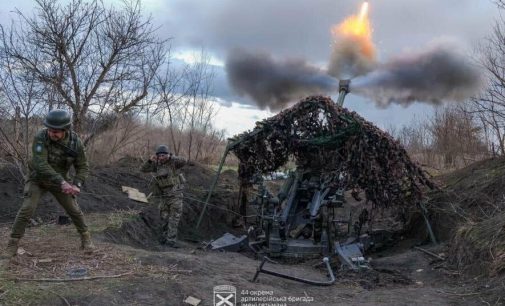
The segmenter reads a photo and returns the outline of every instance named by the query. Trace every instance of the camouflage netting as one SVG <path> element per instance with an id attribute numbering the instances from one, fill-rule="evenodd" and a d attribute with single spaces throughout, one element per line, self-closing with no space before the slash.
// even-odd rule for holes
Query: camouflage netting
<path id="1" fill-rule="evenodd" d="M 346 189 L 359 188 L 365 192 L 367 200 L 377 206 L 386 207 L 393 205 L 409 205 L 417 203 L 422 197 L 422 186 L 434 187 L 432 183 L 425 175 L 418 165 L 411 161 L 404 148 L 389 135 L 355 113 L 337 106 L 329 97 L 313 96 L 301 101 L 291 108 L 261 122 L 251 131 L 235 136 L 236 141 L 231 150 L 240 159 L 239 176 L 243 182 L 250 181 L 255 174 L 274 171 L 286 163 L 291 155 L 295 158 L 298 168 L 321 172 L 323 176 L 332 178 L 333 182 Z"/>

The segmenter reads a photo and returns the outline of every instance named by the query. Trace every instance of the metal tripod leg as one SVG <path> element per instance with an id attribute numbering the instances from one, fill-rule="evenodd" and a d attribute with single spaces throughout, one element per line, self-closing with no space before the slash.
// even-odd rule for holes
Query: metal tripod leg
<path id="1" fill-rule="evenodd" d="M 335 283 L 336 281 L 335 277 L 331 268 L 328 257 L 323 257 L 323 262 L 325 263 L 330 280 L 328 281 L 318 281 L 301 278 L 281 273 L 265 269 L 263 267 L 267 260 L 272 261 L 267 258 L 269 257 L 264 256 L 264 257 L 256 272 L 252 281 L 255 282 L 260 273 L 268 274 L 270 275 L 296 281 L 312 285 L 321 286 L 329 286 Z"/>

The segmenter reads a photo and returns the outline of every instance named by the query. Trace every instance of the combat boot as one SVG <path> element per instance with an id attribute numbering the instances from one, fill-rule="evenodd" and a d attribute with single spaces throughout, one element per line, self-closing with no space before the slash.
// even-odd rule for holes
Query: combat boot
<path id="1" fill-rule="evenodd" d="M 17 252 L 20 239 L 18 238 L 10 238 L 8 242 L 7 246 L 2 255 L 2 258 L 11 258 L 17 255 Z"/>
<path id="2" fill-rule="evenodd" d="M 89 232 L 83 232 L 85 233 L 81 233 L 81 249 L 84 250 L 85 253 L 91 253 L 94 251 L 95 247 L 91 239 L 91 236 Z"/>

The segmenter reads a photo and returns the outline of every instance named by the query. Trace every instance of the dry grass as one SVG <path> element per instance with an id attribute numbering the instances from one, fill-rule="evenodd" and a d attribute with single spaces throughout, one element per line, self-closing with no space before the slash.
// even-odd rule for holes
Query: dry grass
<path id="1" fill-rule="evenodd" d="M 29 229 L 20 243 L 20 247 L 27 252 L 11 259 L 4 272 L 3 277 L 10 278 L 68 278 L 68 271 L 77 268 L 83 268 L 87 270 L 87 276 L 114 275 L 130 272 L 140 273 L 150 269 L 136 259 L 132 252 L 114 245 L 94 240 L 97 250 L 91 254 L 86 254 L 79 249 L 80 243 L 79 237 L 72 225 L 68 226 L 59 226 L 55 224 L 48 224 Z M 130 219 L 136 212 L 132 210 L 103 215 L 92 215 L 88 217 L 89 228 L 93 231 L 100 230 L 110 227 L 115 227 Z M 10 228 L 2 228 L 2 241 L 7 241 L 7 234 Z"/>
<path id="2" fill-rule="evenodd" d="M 177 265 L 156 266 L 143 264 L 137 257 L 138 253 L 128 248 L 93 240 L 97 248 L 93 254 L 86 254 L 79 249 L 80 239 L 73 226 L 59 226 L 55 224 L 48 224 L 40 226 L 29 228 L 25 236 L 21 241 L 20 246 L 25 252 L 1 263 L 0 276 L 0 305 L 20 305 L 37 304 L 43 300 L 59 300 L 58 294 L 75 296 L 81 294 L 85 295 L 96 290 L 107 291 L 109 287 L 117 286 L 117 282 L 133 282 L 137 279 L 143 278 L 169 280 L 174 278 L 181 273 L 190 273 L 190 271 L 178 270 Z M 132 273 L 118 279 L 103 279 L 95 281 L 69 283 L 63 288 L 60 283 L 34 282 L 19 282 L 20 279 L 66 279 L 70 278 L 69 272 L 78 268 L 87 270 L 86 276 L 111 276 L 126 273 Z M 111 226 L 116 226 L 132 217 L 133 211 L 126 211 L 107 215 L 96 214 L 87 216 L 90 229 L 95 232 Z M 11 228 L 3 226 L 0 230 L 1 247 L 3 251 Z"/>
<path id="3" fill-rule="evenodd" d="M 442 190 L 434 192 L 430 195 L 430 207 L 433 223 L 437 236 L 441 239 L 447 239 L 451 248 L 449 255 L 450 262 L 463 272 L 473 275 L 497 276 L 499 278 L 505 275 L 505 199 L 503 191 L 505 190 L 505 158 L 494 158 L 475 163 L 465 168 L 438 177 Z"/>
<path id="4" fill-rule="evenodd" d="M 493 276 L 505 271 L 505 212 L 502 212 L 489 219 L 477 223 L 469 222 L 459 227 L 454 236 L 452 246 L 454 256 L 453 259 L 460 268 L 477 264 L 486 272 Z"/>
<path id="5" fill-rule="evenodd" d="M 218 163 L 225 149 L 226 143 L 221 136 L 217 136 L 208 134 L 199 134 L 191 138 L 187 132 L 177 131 L 177 129 L 173 135 L 169 127 L 148 125 L 138 120 L 126 118 L 122 118 L 116 122 L 110 129 L 100 134 L 88 145 L 87 149 L 88 157 L 92 165 L 97 166 L 107 165 L 116 161 L 126 156 L 130 156 L 147 158 L 153 154 L 157 146 L 161 144 L 167 144 L 172 151 L 177 154 L 187 158 L 191 155 L 191 159 L 207 164 L 214 164 Z M 197 144 L 197 137 L 199 146 Z"/>
<path id="6" fill-rule="evenodd" d="M 218 164 L 226 146 L 226 142 L 222 134 L 214 134 L 209 130 L 207 134 L 194 132 L 191 139 L 187 132 L 176 130 L 173 138 L 169 127 L 158 125 L 147 125 L 141 120 L 128 117 L 124 117 L 112 123 L 109 129 L 98 134 L 87 144 L 87 156 L 91 166 L 101 166 L 108 165 L 126 156 L 130 156 L 147 158 L 153 154 L 156 147 L 160 144 L 167 144 L 174 150 L 173 145 L 175 141 L 179 148 L 178 154 L 187 158 L 191 152 L 191 159 L 206 164 Z M 23 155 L 27 147 L 30 148 L 35 132 L 44 128 L 39 119 L 30 119 L 30 133 L 27 138 L 29 143 L 18 143 L 11 139 L 7 139 L 17 146 L 14 148 L 6 145 L 0 147 L 0 160 L 12 161 L 22 157 L 25 161 L 27 157 Z M 12 123 L 0 117 L 0 126 L 9 131 L 13 130 Z M 237 160 L 229 157 L 226 164 L 237 165 Z M 87 139 L 91 134 L 84 132 L 80 134 L 82 140 Z"/>
<path id="7" fill-rule="evenodd" d="M 107 227 L 118 228 L 120 228 L 123 224 L 123 223 L 134 219 L 138 217 L 139 211 L 137 210 L 131 209 L 127 209 L 129 210 L 119 210 L 108 214 L 107 217 L 108 220 Z"/>

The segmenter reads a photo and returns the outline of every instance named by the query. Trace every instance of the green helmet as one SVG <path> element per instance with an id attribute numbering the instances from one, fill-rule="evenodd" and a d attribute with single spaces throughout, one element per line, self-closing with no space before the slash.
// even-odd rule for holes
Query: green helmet
<path id="1" fill-rule="evenodd" d="M 71 118 L 70 113 L 66 111 L 61 109 L 56 109 L 50 111 L 44 120 L 44 125 L 49 128 L 56 129 L 65 130 L 69 128 L 71 124 Z"/>
<path id="2" fill-rule="evenodd" d="M 170 154 L 169 149 L 167 145 L 159 145 L 156 150 L 156 154 Z"/>

